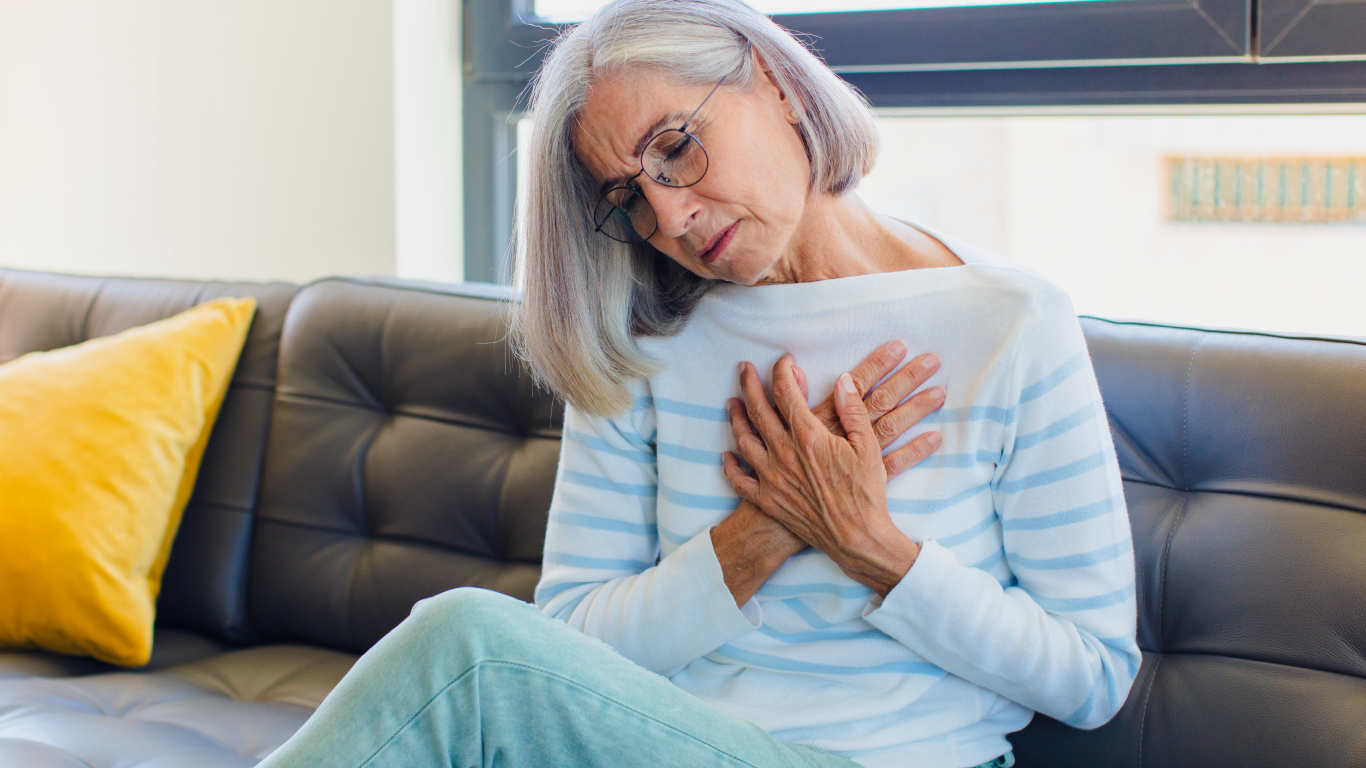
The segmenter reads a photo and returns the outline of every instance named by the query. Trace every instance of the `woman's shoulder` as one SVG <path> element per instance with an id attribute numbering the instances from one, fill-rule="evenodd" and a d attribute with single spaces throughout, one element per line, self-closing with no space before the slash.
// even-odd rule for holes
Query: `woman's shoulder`
<path id="1" fill-rule="evenodd" d="M 1025 265 L 955 237 L 922 228 L 928 234 L 932 235 L 952 251 L 974 275 L 979 282 L 994 287 L 1031 297 L 1036 302 L 1066 302 L 1070 307 L 1070 300 L 1065 291 L 1039 272 Z"/>

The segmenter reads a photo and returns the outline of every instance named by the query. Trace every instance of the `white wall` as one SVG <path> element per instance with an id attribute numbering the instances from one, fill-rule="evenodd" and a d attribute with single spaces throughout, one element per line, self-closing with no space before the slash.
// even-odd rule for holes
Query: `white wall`
<path id="1" fill-rule="evenodd" d="M 226 3 L 203 0 L 0 0 L 0 265 L 87 273 L 302 280 L 330 274 L 388 274 L 445 279 L 459 278 L 458 198 L 459 80 L 428 109 L 421 88 L 449 88 L 450 76 L 420 76 L 416 88 L 395 85 L 396 72 L 414 72 L 412 57 L 396 62 L 395 49 L 405 44 L 404 28 L 429 49 L 445 40 L 448 67 L 458 67 L 459 0 L 235 0 Z M 442 224 L 428 214 L 397 215 L 396 202 L 400 186 L 424 200 L 445 195 Z M 422 152 L 436 153 L 427 170 L 455 174 L 444 186 L 400 170 L 423 166 Z M 417 154 L 396 150 L 396 135 L 418 141 Z M 443 149 L 430 137 L 453 125 Z M 444 12 L 448 23 L 440 28 L 428 24 Z"/>
<path id="2" fill-rule="evenodd" d="M 463 280 L 461 105 L 462 61 L 460 48 L 462 15 L 460 0 L 394 0 L 394 42 L 396 153 L 396 272 L 400 277 L 444 281 Z"/>

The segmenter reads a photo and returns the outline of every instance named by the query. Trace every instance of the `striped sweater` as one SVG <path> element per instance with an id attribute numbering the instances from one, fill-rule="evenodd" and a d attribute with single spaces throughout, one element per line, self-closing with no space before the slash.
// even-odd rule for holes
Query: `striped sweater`
<path id="1" fill-rule="evenodd" d="M 1122 706 L 1137 671 L 1135 580 L 1131 536 L 1113 445 L 1079 324 L 1066 295 L 1033 272 L 949 238 L 939 237 L 965 265 L 757 287 L 722 285 L 707 295 L 680 335 L 642 341 L 642 347 L 669 365 L 661 374 L 635 384 L 635 408 L 610 420 L 568 410 L 536 604 L 724 712 L 754 722 L 778 738 L 841 754 L 872 768 L 962 768 L 989 760 L 1010 749 L 1006 735 L 1025 726 L 1036 710 L 1083 729 L 1104 723 Z M 943 363 L 926 385 L 946 387 L 945 405 L 891 447 L 929 429 L 942 432 L 942 446 L 927 460 L 889 481 L 887 492 L 892 520 L 923 548 L 909 573 L 883 600 L 847 576 L 823 553 L 809 549 L 785 563 L 746 605 L 738 608 L 726 587 L 708 532 L 739 503 L 721 470 L 721 451 L 735 449 L 723 404 L 738 391 L 737 362 L 751 360 L 767 378 L 778 357 L 791 350 L 809 379 L 813 405 L 830 393 L 836 379 L 882 343 L 902 338 L 912 357 L 933 350 Z"/>

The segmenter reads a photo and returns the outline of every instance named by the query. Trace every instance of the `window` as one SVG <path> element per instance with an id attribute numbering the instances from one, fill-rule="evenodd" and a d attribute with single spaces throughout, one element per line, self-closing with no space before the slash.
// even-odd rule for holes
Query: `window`
<path id="1" fill-rule="evenodd" d="M 775 21 L 810 38 L 827 63 L 866 95 L 883 117 L 884 157 L 859 192 L 876 208 L 973 241 L 1042 270 L 1071 293 L 1080 311 L 1106 316 L 1195 324 L 1366 336 L 1366 313 L 1356 312 L 1345 287 L 1366 277 L 1366 228 L 1357 211 L 1366 151 L 1366 72 L 1366 0 L 1110 0 L 1044 3 L 864 0 L 785 0 Z M 517 95 L 539 62 L 538 45 L 603 2 L 596 0 L 466 0 L 466 217 L 467 279 L 507 279 L 504 265 L 516 179 Z"/>
<path id="2" fill-rule="evenodd" d="M 1110 318 L 1366 337 L 1366 314 L 1359 295 L 1366 273 L 1366 115 L 1125 115 L 1113 116 L 891 117 L 878 120 L 884 147 L 878 166 L 858 190 L 872 208 L 968 241 L 1039 271 L 1070 293 L 1078 312 Z"/>

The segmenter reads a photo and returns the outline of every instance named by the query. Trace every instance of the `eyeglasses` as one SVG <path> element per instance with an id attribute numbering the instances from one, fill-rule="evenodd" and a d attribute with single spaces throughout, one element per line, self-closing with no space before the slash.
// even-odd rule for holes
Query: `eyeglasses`
<path id="1" fill-rule="evenodd" d="M 701 181 L 709 168 L 709 158 L 701 142 L 687 130 L 694 117 L 727 79 L 729 75 L 720 80 L 679 128 L 662 130 L 649 140 L 641 157 L 641 170 L 621 184 L 605 192 L 596 204 L 593 216 L 594 230 L 622 243 L 637 243 L 646 241 L 656 233 L 659 224 L 654 211 L 642 191 L 631 184 L 643 173 L 663 186 L 678 188 L 690 187 Z"/>

